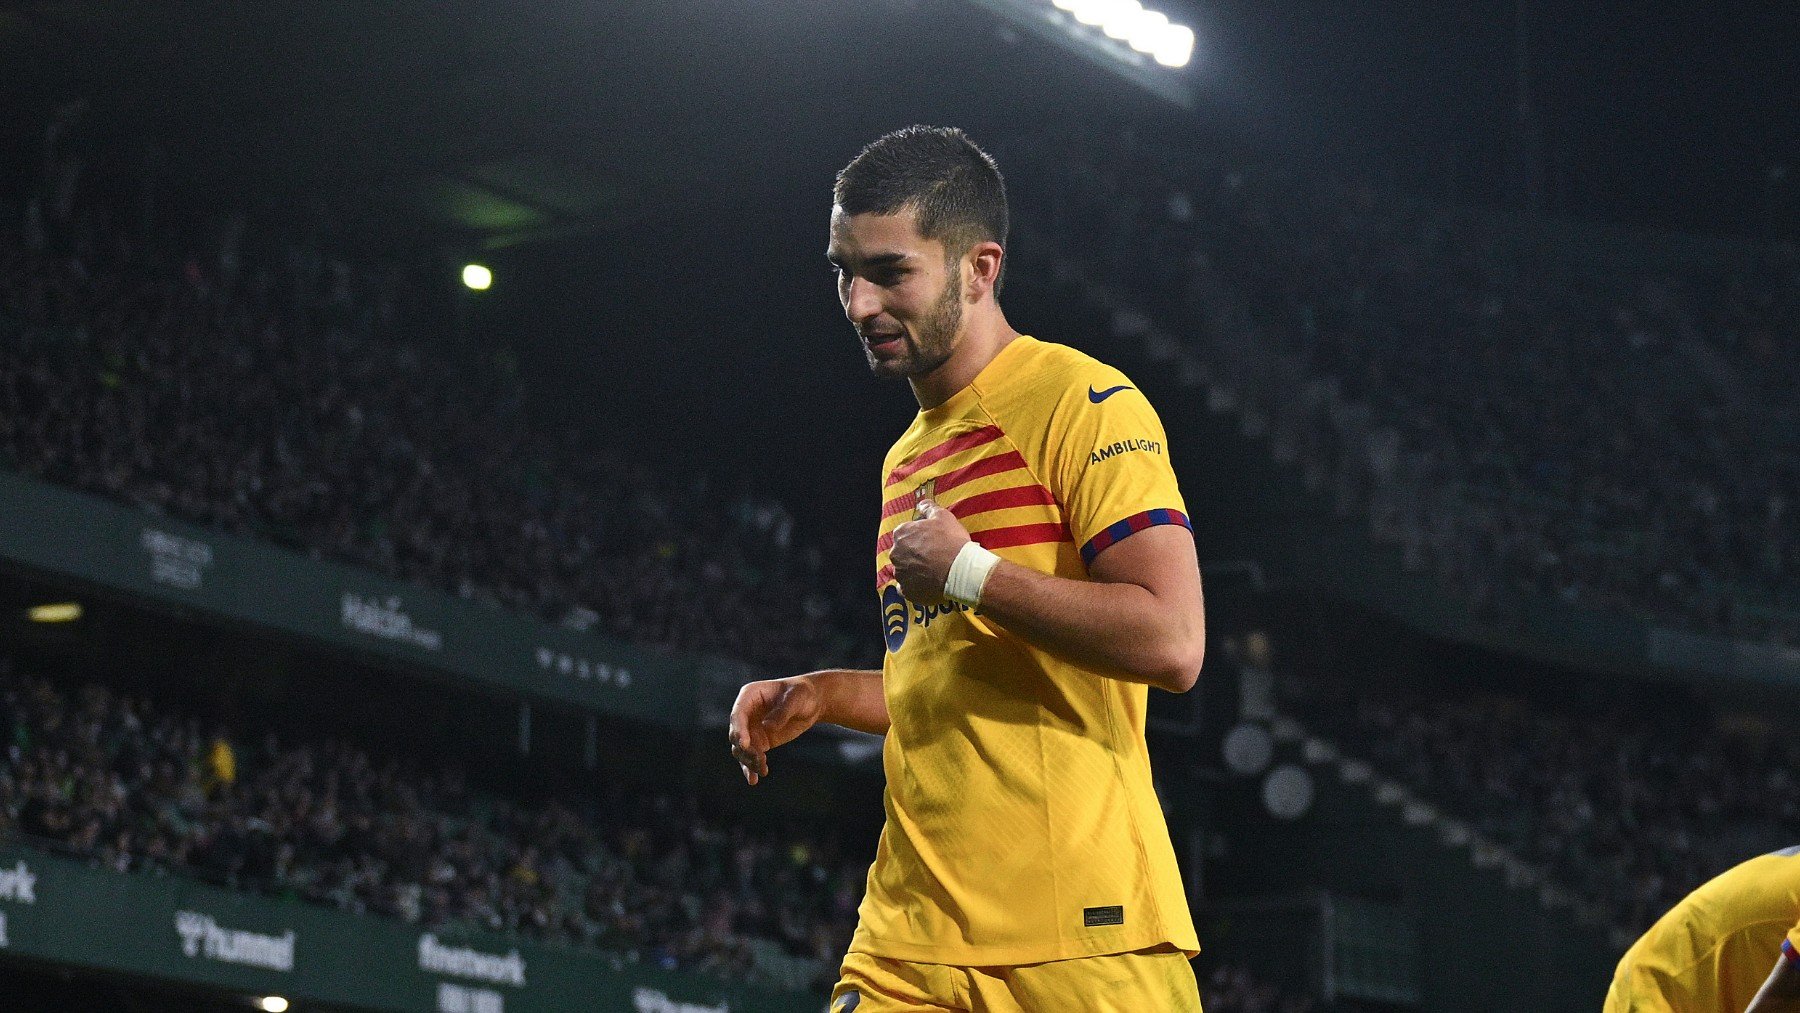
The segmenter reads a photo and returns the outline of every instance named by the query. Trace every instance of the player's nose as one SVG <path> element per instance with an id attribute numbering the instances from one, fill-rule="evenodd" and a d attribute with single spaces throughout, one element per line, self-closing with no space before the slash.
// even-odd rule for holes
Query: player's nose
<path id="1" fill-rule="evenodd" d="M 852 278 L 844 297 L 844 306 L 846 315 L 851 322 L 861 324 L 880 314 L 881 308 L 875 285 L 863 279 Z"/>

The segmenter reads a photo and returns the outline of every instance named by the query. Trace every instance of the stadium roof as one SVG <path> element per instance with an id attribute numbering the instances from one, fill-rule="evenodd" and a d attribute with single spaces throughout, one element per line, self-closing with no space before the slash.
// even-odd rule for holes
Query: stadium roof
<path id="1" fill-rule="evenodd" d="M 82 95 L 174 142 L 197 175 L 238 176 L 241 194 L 327 195 L 371 220 L 435 224 L 502 245 L 542 236 L 608 230 L 721 179 L 761 181 L 835 170 L 860 142 L 908 121 L 954 122 L 975 132 L 1041 118 L 1169 117 L 1159 100 L 997 16 L 998 0 L 542 0 L 525 6 L 461 0 L 102 3 L 97 0 L 0 0 L 0 92 L 12 112 L 0 132 L 42 128 L 35 111 Z M 1362 5 L 1268 5 L 1245 0 L 1164 0 L 1171 16 L 1194 25 L 1202 40 L 1193 83 L 1198 115 L 1157 121 L 1181 129 L 1227 130 L 1278 146 L 1280 159 L 1310 158 L 1435 196 L 1504 205 L 1516 180 L 1517 84 L 1527 79 L 1539 113 L 1547 208 L 1558 213 L 1706 232 L 1748 232 L 1775 216 L 1793 234 L 1800 149 L 1791 125 L 1800 21 L 1770 10 L 1675 4 L 1647 18 L 1636 5 L 1497 0 L 1475 5 L 1421 5 L 1404 16 Z"/>
<path id="2" fill-rule="evenodd" d="M 524 7 L 460 0 L 372 5 L 312 2 L 111 4 L 87 0 L 0 1 L 0 58 L 9 68 L 9 109 L 44 109 L 85 96 L 111 138 L 137 130 L 154 137 L 200 185 L 251 199 L 322 197 L 367 225 L 426 225 L 496 246 L 625 226 L 653 202 L 681 202 L 696 192 L 762 187 L 794 170 L 816 185 L 871 135 L 935 114 L 966 124 L 984 96 L 1002 93 L 1013 117 L 1090 102 L 1113 112 L 1150 101 L 1096 70 L 1074 70 L 1040 42 L 1020 44 L 994 15 L 959 0 L 871 0 L 867 2 L 702 0 L 677 4 L 553 0 Z M 14 128 L 42 130 L 42 116 Z"/>

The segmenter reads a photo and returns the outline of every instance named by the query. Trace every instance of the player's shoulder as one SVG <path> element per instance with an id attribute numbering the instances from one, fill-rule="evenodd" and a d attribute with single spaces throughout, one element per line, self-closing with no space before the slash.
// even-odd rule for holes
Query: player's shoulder
<path id="1" fill-rule="evenodd" d="M 1728 914 L 1748 904 L 1758 906 L 1764 898 L 1776 896 L 1792 897 L 1800 894 L 1800 848 L 1786 848 L 1746 860 L 1721 872 L 1689 894 L 1682 905 L 1710 914 Z"/>
<path id="2" fill-rule="evenodd" d="M 1740 878 L 1753 879 L 1768 885 L 1780 884 L 1779 888 L 1792 894 L 1800 894 L 1800 846 L 1789 846 L 1741 863 L 1731 871 L 1739 874 Z"/>
<path id="3" fill-rule="evenodd" d="M 1027 350 L 1029 379 L 1025 385 L 1036 399 L 1053 404 L 1077 398 L 1098 403 L 1123 390 L 1136 390 L 1136 385 L 1123 371 L 1078 348 L 1065 344 L 1033 338 L 1020 337 L 1033 343 Z"/>

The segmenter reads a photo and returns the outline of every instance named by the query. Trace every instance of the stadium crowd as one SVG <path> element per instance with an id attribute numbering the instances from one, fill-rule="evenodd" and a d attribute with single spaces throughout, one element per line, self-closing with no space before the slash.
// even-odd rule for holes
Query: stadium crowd
<path id="1" fill-rule="evenodd" d="M 1603 709 L 1552 706 L 1542 693 L 1489 691 L 1470 693 L 1455 685 L 1382 689 L 1344 674 L 1321 671 L 1282 671 L 1278 683 L 1286 710 L 1302 718 L 1311 732 L 1336 740 L 1347 754 L 1365 759 L 1450 815 L 1516 854 L 1600 909 L 1612 925 L 1639 933 L 1690 891 L 1731 864 L 1800 841 L 1800 752 L 1780 728 L 1752 721 L 1714 721 L 1705 706 L 1638 706 L 1636 700 Z"/>
<path id="2" fill-rule="evenodd" d="M 438 928 L 475 928 L 596 947 L 622 962 L 641 962 L 750 980 L 766 977 L 761 952 L 785 953 L 818 976 L 815 987 L 832 978 L 855 923 L 868 863 L 842 856 L 836 841 L 802 828 L 777 835 L 701 813 L 694 798 L 632 797 L 589 799 L 578 811 L 557 801 L 522 805 L 473 792 L 453 769 L 376 756 L 344 741 L 289 742 L 272 731 L 251 742 L 163 706 L 95 684 L 70 692 L 0 655 L 0 837 L 14 835 L 117 871 L 182 872 L 238 889 L 255 890 Z"/>
<path id="3" fill-rule="evenodd" d="M 1800 383 L 1783 365 L 1800 352 L 1800 253 L 1791 245 L 1765 249 L 1670 236 L 1624 238 L 1578 222 L 1544 223 L 1541 235 L 1482 216 L 1412 202 L 1370 187 L 1245 169 L 1218 156 L 1135 142 L 1129 131 L 1020 139 L 1014 146 L 1058 153 L 1014 176 L 1048 209 L 1048 245 L 1083 262 L 1084 273 L 1191 341 L 1217 406 L 1239 411 L 1245 427 L 1345 515 L 1362 512 L 1374 536 L 1401 546 L 1409 567 L 1431 570 L 1482 609 L 1503 610 L 1511 586 L 1716 634 L 1800 644 L 1800 531 L 1792 515 L 1800 489 L 1800 430 L 1789 424 Z"/>
<path id="4" fill-rule="evenodd" d="M 1795 351 L 1800 261 L 1792 249 L 1683 275 L 1546 251 L 1469 218 L 1348 187 L 1251 174 L 1201 159 L 1177 164 L 1144 144 L 1063 141 L 1050 161 L 1013 142 L 1017 189 L 1038 196 L 1053 247 L 1090 254 L 1092 274 L 1196 341 L 1214 395 L 1323 495 L 1501 621 L 1514 586 L 1714 633 L 1800 644 L 1800 544 L 1791 508 L 1800 491 L 1800 431 L 1782 423 L 1800 390 L 1792 371 L 1770 367 Z M 789 511 L 766 497 L 658 475 L 574 433 L 532 432 L 510 362 L 456 363 L 402 338 L 400 273 L 327 256 L 316 236 L 275 243 L 236 217 L 217 223 L 205 243 L 158 241 L 104 200 L 82 201 L 80 161 L 48 144 L 43 183 L 0 233 L 0 465 L 239 534 L 258 535 L 418 583 L 647 644 L 720 652 L 778 671 L 879 661 L 863 587 L 819 578 L 837 544 L 800 544 Z M 753 601 L 795 600 L 790 622 L 762 623 Z"/>
<path id="5" fill-rule="evenodd" d="M 659 475 L 576 433 L 534 433 L 525 420 L 516 371 L 503 355 L 481 365 L 462 363 L 404 340 L 401 324 L 402 275 L 389 267 L 359 265 L 324 254 L 315 236 L 256 248 L 241 216 L 218 223 L 204 244 L 156 240 L 106 200 L 81 201 L 78 168 L 56 168 L 19 217 L 0 223 L 0 466 L 232 533 L 267 538 L 409 581 L 649 645 L 715 651 L 781 672 L 877 660 L 874 610 L 863 587 L 819 577 L 834 544 L 801 544 L 784 505 L 742 489 L 718 489 L 702 474 L 682 481 Z M 781 624 L 764 622 L 752 604 L 767 599 L 798 603 Z"/>
<path id="6" fill-rule="evenodd" d="M 596 948 L 622 964 L 640 962 L 739 980 L 793 985 L 792 966 L 810 971 L 812 989 L 829 987 L 854 926 L 868 864 L 843 856 L 836 841 L 805 830 L 773 835 L 702 814 L 691 797 L 589 799 L 581 814 L 561 803 L 518 804 L 473 792 L 453 769 L 376 756 L 340 739 L 289 743 L 273 731 L 248 744 L 231 728 L 207 725 L 170 708 L 93 683 L 71 691 L 0 654 L 0 840 L 17 839 L 118 872 L 190 875 L 213 883 L 446 930 L 479 929 Z M 1208 1013 L 1311 1013 L 1313 1000 L 1259 979 L 1241 965 L 1223 963 L 1200 975 Z M 771 947 L 793 959 L 779 972 L 765 966 Z"/>

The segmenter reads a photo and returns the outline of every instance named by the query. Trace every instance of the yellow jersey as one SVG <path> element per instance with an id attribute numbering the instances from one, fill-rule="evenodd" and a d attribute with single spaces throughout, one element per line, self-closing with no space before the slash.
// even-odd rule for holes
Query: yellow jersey
<path id="1" fill-rule="evenodd" d="M 1150 525 L 1189 525 L 1158 414 L 1124 374 L 1073 348 L 1020 335 L 1008 343 L 969 385 L 942 404 L 920 413 L 886 456 L 876 565 L 886 644 L 882 682 L 891 725 L 883 746 L 885 823 L 850 949 L 898 960 L 975 966 L 1024 964 L 1129 951 L 1170 943 L 1193 956 L 1199 948 L 1163 813 L 1154 791 L 1145 733 L 1148 686 L 1112 679 L 1051 654 L 955 602 L 932 607 L 906 601 L 895 580 L 889 556 L 895 527 L 912 518 L 922 491 L 956 516 L 977 542 L 1015 564 L 1064 578 L 1088 580 L 1087 565 L 1108 546 Z"/>
<path id="2" fill-rule="evenodd" d="M 1668 911 L 1629 949 L 1619 963 L 1604 1006 L 1604 1013 L 1742 1013 L 1769 975 L 1779 954 L 1800 943 L 1800 847 L 1793 847 L 1741 863 L 1699 887 Z"/>

